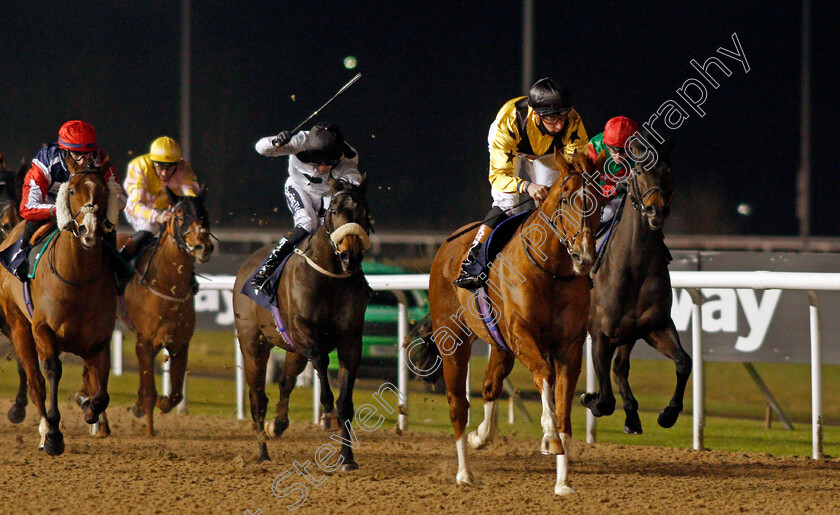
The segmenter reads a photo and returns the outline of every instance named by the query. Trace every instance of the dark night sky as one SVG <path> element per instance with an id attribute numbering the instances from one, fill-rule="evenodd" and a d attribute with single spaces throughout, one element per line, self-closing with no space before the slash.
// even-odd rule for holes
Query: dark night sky
<path id="1" fill-rule="evenodd" d="M 368 173 L 373 189 L 370 198 L 379 228 L 451 229 L 484 214 L 490 205 L 485 134 L 502 102 L 521 93 L 521 10 L 518 2 L 418 5 L 401 2 L 230 2 L 194 0 L 192 22 L 192 163 L 200 177 L 212 185 L 210 211 L 221 224 L 245 224 L 253 217 L 285 228 L 292 223 L 281 196 L 287 160 L 262 158 L 252 148 L 258 138 L 295 126 L 358 71 L 364 76 L 317 119 L 338 123 L 361 155 L 360 168 Z M 681 101 L 675 91 L 687 79 L 700 76 L 688 63 L 717 55 L 733 72 L 729 78 L 714 70 L 720 89 L 709 89 L 703 118 L 688 110 L 690 116 L 678 130 L 659 129 L 676 141 L 673 163 L 678 185 L 670 232 L 795 234 L 795 175 L 799 160 L 800 6 L 794 2 L 781 7 L 761 2 L 720 2 L 651 4 L 646 7 L 576 2 L 535 2 L 535 79 L 547 75 L 567 84 L 590 135 L 598 134 L 608 118 L 622 113 L 644 122 L 667 99 Z M 3 82 L 0 104 L 0 147 L 10 168 L 21 158 L 31 159 L 42 142 L 55 141 L 60 123 L 77 117 L 91 122 L 97 129 L 101 146 L 111 154 L 121 178 L 132 154 L 147 152 L 150 141 L 161 134 L 179 135 L 179 1 L 61 3 L 37 1 L 3 8 L 0 60 Z M 814 3 L 812 20 L 812 233 L 839 236 L 840 186 L 829 151 L 840 146 L 835 95 L 840 85 L 833 33 L 838 21 L 836 2 Z M 717 47 L 733 48 L 731 33 L 736 32 L 752 69 L 746 74 L 738 62 L 715 53 Z M 737 216 L 736 206 L 743 201 L 754 207 L 751 218 Z M 360 63 L 356 70 L 344 70 L 341 60 L 352 54 Z"/>

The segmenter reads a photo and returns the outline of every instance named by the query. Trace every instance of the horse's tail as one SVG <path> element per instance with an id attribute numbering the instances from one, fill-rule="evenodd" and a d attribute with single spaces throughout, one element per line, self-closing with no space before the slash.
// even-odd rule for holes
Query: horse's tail
<path id="1" fill-rule="evenodd" d="M 418 374 L 424 381 L 435 384 L 439 381 L 443 374 L 440 364 L 440 354 L 438 349 L 432 338 L 433 329 L 431 319 L 431 314 L 428 314 L 416 323 L 407 336 L 404 345 L 405 351 L 409 353 L 409 358 L 414 372 L 423 371 L 423 374 Z"/>

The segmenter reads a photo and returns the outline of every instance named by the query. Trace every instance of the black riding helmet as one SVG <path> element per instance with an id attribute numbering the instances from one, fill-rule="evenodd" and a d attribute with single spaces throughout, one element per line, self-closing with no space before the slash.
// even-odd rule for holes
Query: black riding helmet
<path id="1" fill-rule="evenodd" d="M 303 162 L 313 164 L 322 164 L 334 166 L 338 164 L 342 156 L 352 157 L 353 153 L 349 146 L 345 142 L 341 131 L 335 124 L 317 124 L 311 129 L 307 138 L 304 144 L 304 149 L 295 155 Z"/>
<path id="2" fill-rule="evenodd" d="M 543 78 L 534 83 L 529 92 L 528 101 L 530 107 L 539 115 L 548 115 L 563 114 L 569 112 L 573 106 L 568 89 L 562 88 L 553 80 L 549 78 Z"/>

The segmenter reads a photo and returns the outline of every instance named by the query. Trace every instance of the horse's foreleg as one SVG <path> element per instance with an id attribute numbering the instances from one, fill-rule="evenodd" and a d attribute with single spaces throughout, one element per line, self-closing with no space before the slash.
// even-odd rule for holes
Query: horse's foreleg
<path id="1" fill-rule="evenodd" d="M 341 428 L 342 442 L 340 454 L 342 460 L 341 471 L 346 472 L 358 469 L 358 464 L 354 461 L 353 448 L 358 445 L 358 440 L 353 432 L 351 425 L 354 416 L 353 391 L 360 361 L 361 361 L 362 341 L 361 334 L 356 337 L 339 342 L 338 349 L 338 357 L 340 366 L 339 373 L 339 395 L 337 403 L 338 419 Z"/>
<path id="2" fill-rule="evenodd" d="M 133 414 L 138 418 L 146 415 L 146 436 L 154 436 L 154 427 L 153 412 L 157 397 L 154 373 L 154 359 L 156 352 L 151 342 L 144 338 L 138 334 L 135 349 L 138 361 L 139 377 L 139 381 L 138 398 L 133 408 Z"/>
<path id="3" fill-rule="evenodd" d="M 91 424 L 91 434 L 100 437 L 106 437 L 110 435 L 110 429 L 106 422 L 101 425 L 103 418 L 101 416 L 108 406 L 110 399 L 107 389 L 111 365 L 109 341 L 105 341 L 100 344 L 98 352 L 85 360 L 86 376 L 86 389 L 91 396 L 90 401 L 83 409 L 86 423 Z M 103 420 L 107 421 L 107 416 Z"/>
<path id="4" fill-rule="evenodd" d="M 257 460 L 259 463 L 270 460 L 263 431 L 268 399 L 265 391 L 266 367 L 270 351 L 272 346 L 258 337 L 247 339 L 241 333 L 239 337 L 240 347 L 243 357 L 245 379 L 249 388 L 249 397 L 253 426 L 258 438 L 259 455 Z"/>
<path id="5" fill-rule="evenodd" d="M 169 355 L 171 386 L 170 395 L 157 397 L 156 405 L 162 413 L 168 413 L 183 400 L 183 388 L 187 366 L 188 356 L 188 343 L 181 346 L 177 352 L 172 348 L 168 349 Z"/>
<path id="6" fill-rule="evenodd" d="M 574 401 L 575 388 L 580 374 L 585 336 L 585 331 L 580 336 L 565 345 L 554 357 L 554 362 L 556 381 L 555 391 L 556 411 L 558 422 L 558 430 L 563 449 L 556 457 L 557 464 L 557 479 L 555 487 L 555 495 L 566 495 L 574 492 L 568 483 L 569 447 L 572 435 L 571 408 Z"/>
<path id="7" fill-rule="evenodd" d="M 529 329 L 515 319 L 512 334 L 516 335 L 516 347 L 519 351 L 519 359 L 531 372 L 535 386 L 540 393 L 542 407 L 541 424 L 543 431 L 543 437 L 541 441 L 540 452 L 546 455 L 562 453 L 562 445 L 557 432 L 557 417 L 555 411 L 555 369 L 541 352 Z"/>
<path id="8" fill-rule="evenodd" d="M 614 411 L 616 401 L 612 389 L 610 374 L 610 363 L 614 349 L 610 344 L 607 336 L 596 330 L 591 333 L 592 345 L 593 363 L 600 390 L 596 393 L 591 392 L 582 394 L 581 399 L 581 404 L 588 408 L 595 417 L 611 415 Z"/>
<path id="9" fill-rule="evenodd" d="M 305 368 L 308 362 L 303 356 L 296 352 L 286 351 L 284 365 L 279 384 L 279 394 L 278 401 L 276 405 L 276 416 L 274 420 L 265 422 L 265 433 L 269 436 L 280 436 L 289 426 L 288 412 L 290 396 L 295 387 L 297 377 Z"/>
<path id="10" fill-rule="evenodd" d="M 638 403 L 632 393 L 629 383 L 630 361 L 630 356 L 636 341 L 631 341 L 625 345 L 619 346 L 615 351 L 612 369 L 615 382 L 623 401 L 623 408 L 625 412 L 625 417 L 624 432 L 628 434 L 638 435 L 643 433 L 640 419 L 638 413 Z"/>
<path id="11" fill-rule="evenodd" d="M 319 380 L 321 390 L 320 395 L 320 402 L 323 410 L 320 421 L 321 430 L 332 431 L 341 430 L 338 419 L 338 415 L 335 410 L 334 401 L 334 396 L 331 390 L 328 375 L 329 355 L 324 352 L 315 355 L 312 361 Z"/>
<path id="12" fill-rule="evenodd" d="M 471 344 L 460 344 L 452 353 L 446 354 L 442 349 L 441 353 L 443 360 L 443 372 L 446 385 L 450 419 L 453 428 L 456 441 L 456 448 L 458 459 L 458 471 L 456 477 L 457 484 L 470 485 L 474 484 L 474 476 L 469 467 L 467 459 L 467 435 L 465 431 L 470 404 L 466 394 L 466 384 L 471 348 Z"/>
<path id="13" fill-rule="evenodd" d="M 43 367 L 49 383 L 50 395 L 50 404 L 45 416 L 48 428 L 44 441 L 44 449 L 48 455 L 54 456 L 62 454 L 65 448 L 63 436 L 59 428 L 60 418 L 60 412 L 58 406 L 58 387 L 62 374 L 62 365 L 55 350 L 58 346 L 56 336 L 52 329 L 43 322 L 34 329 L 33 333 L 43 361 Z"/>
<path id="14" fill-rule="evenodd" d="M 23 422 L 26 416 L 27 396 L 27 378 L 25 369 L 18 358 L 17 363 L 17 368 L 19 376 L 19 388 L 13 404 L 8 411 L 7 416 L 10 422 L 17 424 Z"/>
<path id="15" fill-rule="evenodd" d="M 683 408 L 683 399 L 687 382 L 692 369 L 692 360 L 682 347 L 673 321 L 669 321 L 669 326 L 661 330 L 653 331 L 645 337 L 646 342 L 661 353 L 675 362 L 677 381 L 675 391 L 668 405 L 659 413 L 658 420 L 659 425 L 664 428 L 669 428 L 673 426 Z"/>
<path id="16" fill-rule="evenodd" d="M 39 449 L 44 449 L 44 442 L 47 431 L 45 399 L 46 395 L 45 381 L 40 369 L 39 360 L 29 322 L 16 306 L 6 306 L 5 311 L 10 330 L 11 339 L 19 364 L 23 367 L 27 381 L 30 396 L 41 418 L 39 429 L 40 435 Z"/>
<path id="17" fill-rule="evenodd" d="M 493 344 L 485 373 L 485 378 L 483 386 L 484 414 L 484 419 L 475 431 L 469 433 L 468 440 L 472 448 L 481 449 L 495 438 L 497 429 L 497 403 L 502 391 L 505 378 L 510 374 L 515 362 L 515 357 L 511 352 L 503 351 Z"/>

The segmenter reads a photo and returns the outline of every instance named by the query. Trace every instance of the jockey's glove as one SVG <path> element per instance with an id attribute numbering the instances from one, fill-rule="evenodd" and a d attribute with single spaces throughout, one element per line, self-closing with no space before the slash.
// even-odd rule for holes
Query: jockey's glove
<path id="1" fill-rule="evenodd" d="M 627 192 L 627 186 L 626 181 L 622 181 L 616 184 L 616 196 L 619 195 L 626 194 Z"/>
<path id="2" fill-rule="evenodd" d="M 288 131 L 281 131 L 277 136 L 273 138 L 271 142 L 273 146 L 278 147 L 286 145 L 291 139 L 291 133 Z"/>

